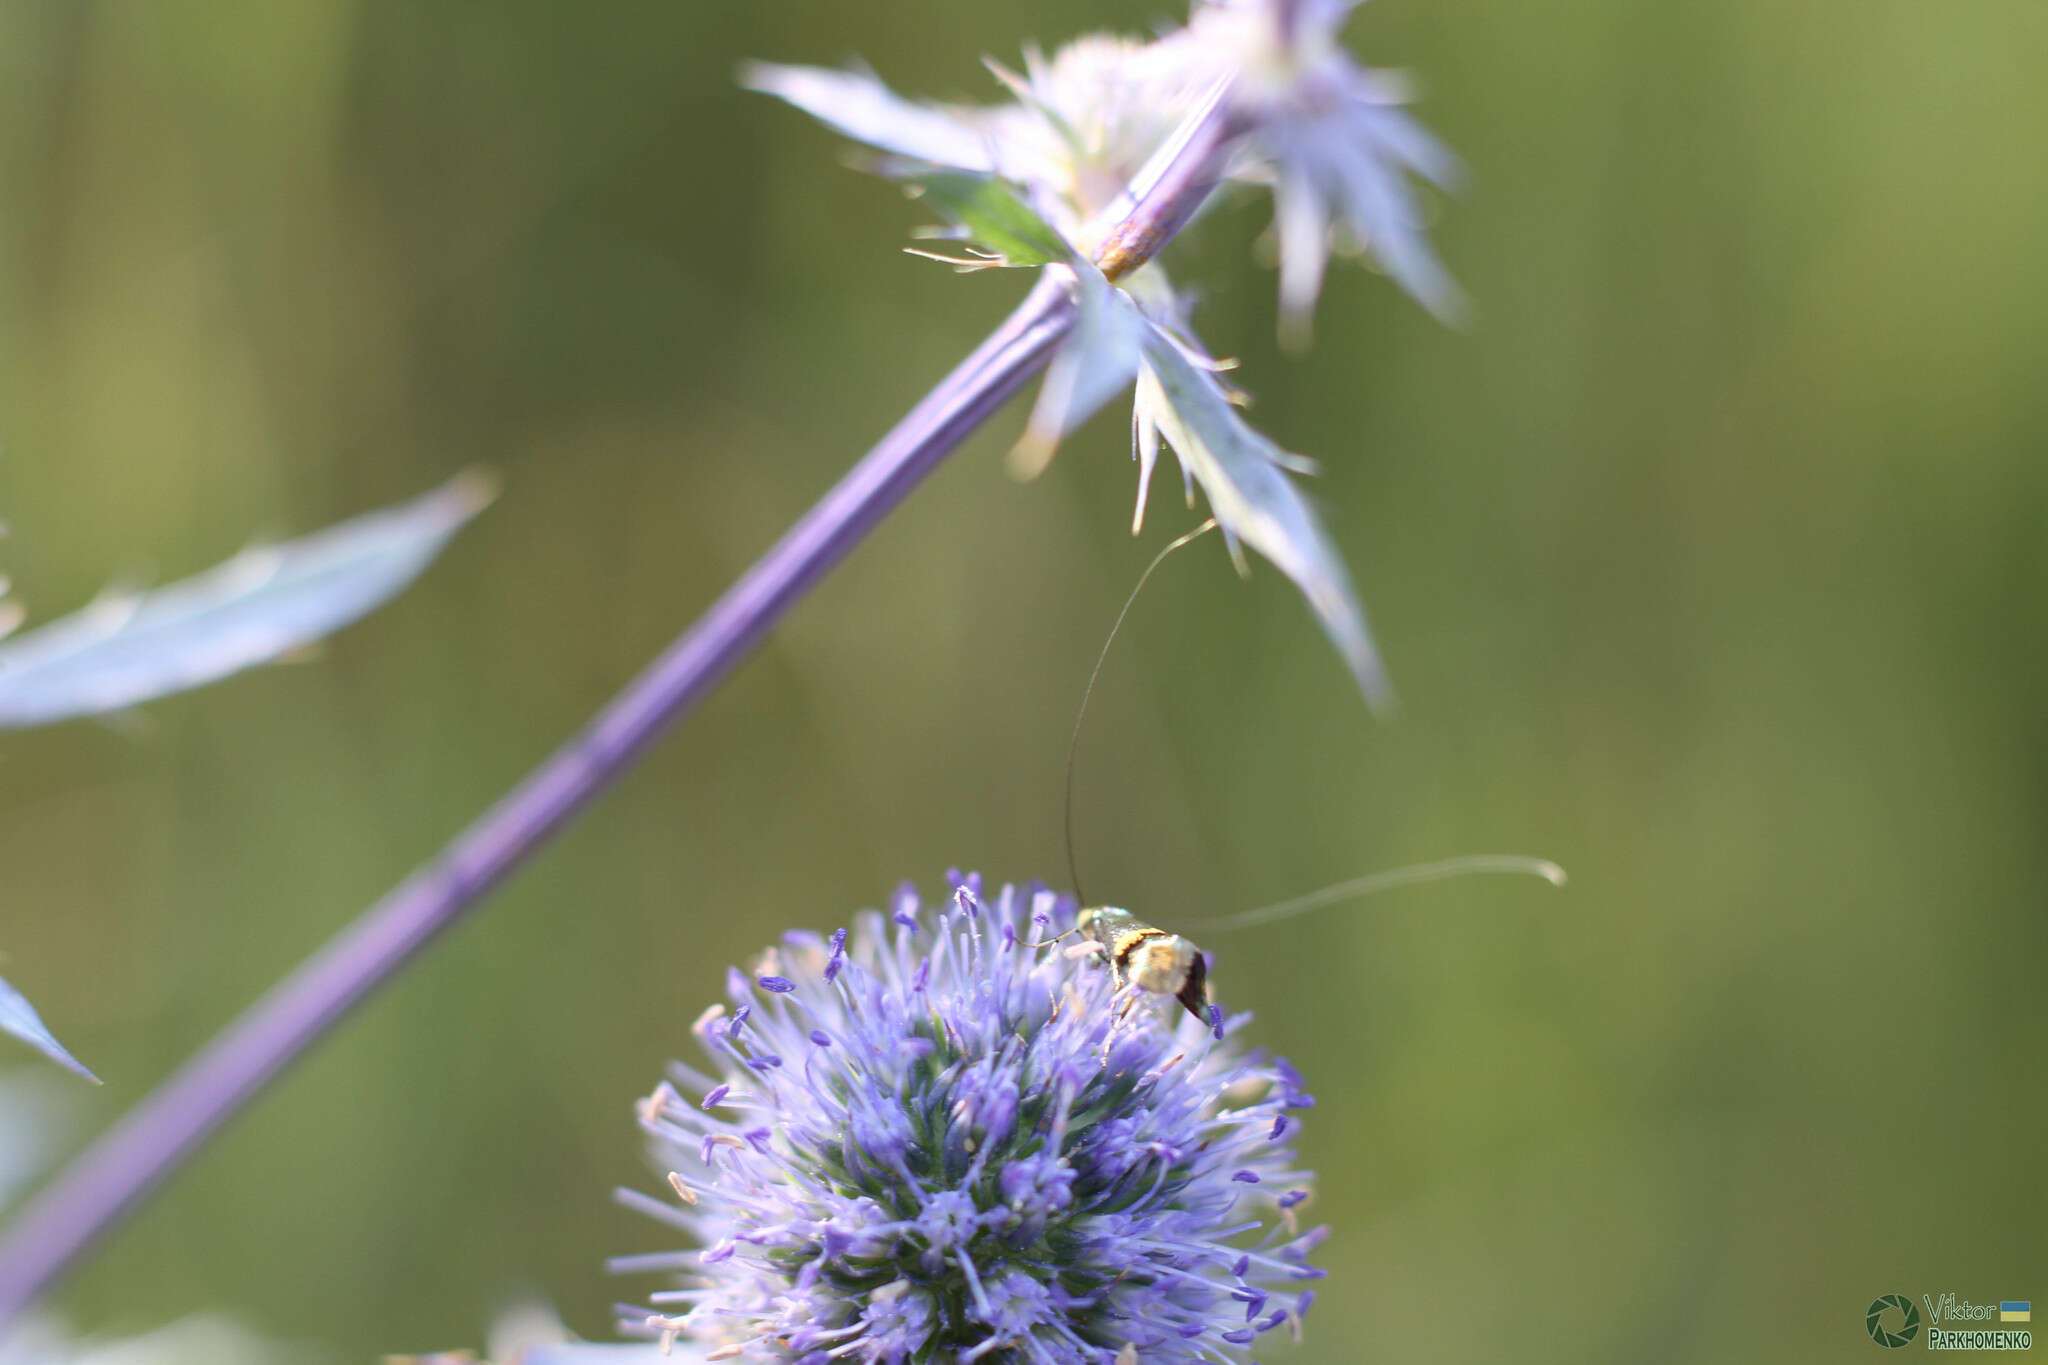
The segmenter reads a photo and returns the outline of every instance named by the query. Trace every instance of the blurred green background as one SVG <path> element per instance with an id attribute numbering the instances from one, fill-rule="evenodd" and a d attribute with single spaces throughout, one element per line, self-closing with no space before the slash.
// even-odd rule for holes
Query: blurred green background
<path id="1" fill-rule="evenodd" d="M 1379 0 L 1349 30 L 1368 60 L 1421 73 L 1424 118 L 1469 160 L 1472 188 L 1441 211 L 1437 240 L 1479 315 L 1450 332 L 1368 271 L 1334 272 L 1307 357 L 1277 352 L 1262 203 L 1229 206 L 1177 252 L 1212 347 L 1240 355 L 1262 428 L 1326 464 L 1318 493 L 1357 573 L 1406 705 L 1376 724 L 1290 586 L 1268 567 L 1241 584 L 1212 544 L 1162 572 L 1110 663 L 1081 750 L 1078 854 L 1092 892 L 1171 924 L 1405 862 L 1479 850 L 1546 854 L 1571 868 L 1568 892 L 1500 880 L 1451 884 L 1211 943 L 1219 992 L 1310 1075 L 1330 1286 L 1293 1361 L 1867 1359 L 1862 1312 L 1882 1292 L 2048 1299 L 2041 1148 L 2048 841 L 2048 382 L 2048 13 L 2036 1 L 1496 5 Z M 76 724 L 0 740 L 0 937 L 11 977 L 108 1085 L 78 1098 L 80 1138 L 114 1115 L 515 779 L 666 641 L 1012 305 L 1016 276 L 960 278 L 897 251 L 920 215 L 891 188 L 839 168 L 836 139 L 731 80 L 741 59 L 869 60 L 902 90 L 992 98 L 979 55 L 1170 16 L 1159 5 L 1058 0 L 1022 10 L 934 3 L 3 3 L 0 28 L 0 556 L 38 620 L 78 605 L 112 576 L 178 577 L 265 533 L 306 531 L 488 463 L 507 490 L 419 586 L 305 666 L 265 670 L 152 708 L 140 733 Z M 81 1324 L 114 1330 L 215 1306 L 344 1359 L 474 1341 L 505 1294 L 541 1288 L 588 1334 L 645 1285 L 605 1278 L 600 1261 L 667 1242 L 607 1191 L 650 1183 L 630 1113 L 734 962 L 791 924 L 823 927 L 951 864 L 1061 880 L 1060 761 L 1085 671 L 1137 569 L 1187 517 L 1168 496 L 1135 544 L 1123 423 L 1104 417 L 1030 487 L 1002 473 L 1011 411 L 932 479 L 694 719 L 490 905 L 294 1072 L 93 1260 L 60 1301 Z"/>

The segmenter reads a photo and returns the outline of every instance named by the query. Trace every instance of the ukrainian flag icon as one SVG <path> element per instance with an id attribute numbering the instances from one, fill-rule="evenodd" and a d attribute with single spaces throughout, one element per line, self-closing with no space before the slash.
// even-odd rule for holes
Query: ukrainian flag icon
<path id="1" fill-rule="evenodd" d="M 2030 1301 L 2000 1301 L 2000 1318 L 2002 1322 L 2008 1323 L 2019 1322 L 2023 1323 L 2031 1321 Z"/>

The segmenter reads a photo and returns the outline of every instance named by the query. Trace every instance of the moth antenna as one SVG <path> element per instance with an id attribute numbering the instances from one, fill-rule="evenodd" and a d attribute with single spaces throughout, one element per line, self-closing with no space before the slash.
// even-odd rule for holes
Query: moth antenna
<path id="1" fill-rule="evenodd" d="M 1553 861 L 1513 855 L 1474 855 L 1416 864 L 1367 875 L 1286 900 L 1224 916 L 1190 922 L 1188 928 L 1199 933 L 1256 926 L 1295 916 L 1327 905 L 1399 887 L 1432 882 L 1463 875 L 1496 873 L 1536 876 L 1559 888 L 1568 880 L 1564 869 Z"/>
<path id="2" fill-rule="evenodd" d="M 1168 544 L 1155 556 L 1141 574 L 1118 614 L 1096 660 L 1085 687 L 1071 734 L 1066 760 L 1063 806 L 1063 817 L 1066 852 L 1071 880 L 1077 901 L 1086 904 L 1080 881 L 1075 853 L 1073 814 L 1074 774 L 1078 743 L 1089 702 L 1112 646 L 1129 613 L 1148 580 L 1169 556 L 1217 526 L 1213 517 Z"/>

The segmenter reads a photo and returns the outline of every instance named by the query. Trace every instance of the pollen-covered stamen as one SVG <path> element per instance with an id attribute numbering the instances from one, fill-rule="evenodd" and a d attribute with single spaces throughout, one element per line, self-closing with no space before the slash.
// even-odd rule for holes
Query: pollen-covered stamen
<path id="1" fill-rule="evenodd" d="M 639 1102 L 638 1108 L 643 1126 L 652 1126 L 672 1107 L 680 1107 L 680 1098 L 669 1083 L 665 1081 L 658 1085 L 654 1092 Z"/>
<path id="2" fill-rule="evenodd" d="M 671 1353 L 678 1337 L 685 1325 L 683 1320 L 662 1315 L 650 1315 L 645 1319 L 644 1326 L 651 1331 L 658 1333 L 659 1348 L 664 1355 Z M 716 1359 L 715 1355 L 707 1358 Z"/>

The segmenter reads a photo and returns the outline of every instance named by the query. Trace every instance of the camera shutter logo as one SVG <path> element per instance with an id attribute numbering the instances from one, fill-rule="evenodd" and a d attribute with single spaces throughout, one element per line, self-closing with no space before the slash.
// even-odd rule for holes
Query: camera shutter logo
<path id="1" fill-rule="evenodd" d="M 1895 1293 L 1882 1296 L 1871 1303 L 1866 1315 L 1866 1327 L 1874 1342 L 1888 1348 L 1904 1347 L 1918 1336 L 1921 1323 L 1919 1311 L 1912 1301 L 1904 1295 Z M 1903 1319 L 1896 1332 L 1886 1329 L 1882 1317 L 1888 1309 L 1902 1309 Z"/>

